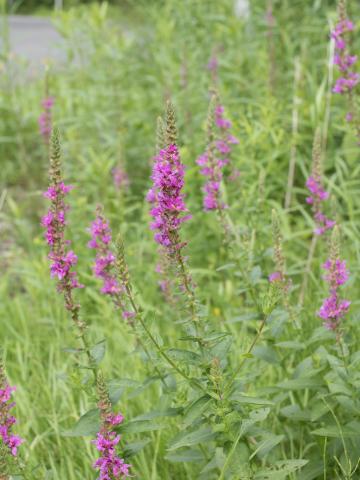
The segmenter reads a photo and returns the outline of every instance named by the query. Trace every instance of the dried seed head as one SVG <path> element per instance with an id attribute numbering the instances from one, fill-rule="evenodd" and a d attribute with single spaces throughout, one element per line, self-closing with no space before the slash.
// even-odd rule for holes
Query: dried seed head
<path id="1" fill-rule="evenodd" d="M 166 146 L 173 145 L 171 144 L 176 144 L 177 138 L 176 118 L 173 104 L 169 101 L 167 102 L 166 111 L 166 133 L 165 138 L 166 142 Z"/>
<path id="2" fill-rule="evenodd" d="M 166 146 L 166 132 L 165 125 L 163 119 L 159 116 L 157 119 L 156 140 L 156 154 L 161 150 L 165 148 Z"/>
<path id="3" fill-rule="evenodd" d="M 51 135 L 50 146 L 50 180 L 53 185 L 58 184 L 61 180 L 62 176 L 61 167 L 61 155 L 60 134 L 58 128 L 54 128 Z"/>
<path id="4" fill-rule="evenodd" d="M 330 243 L 330 257 L 332 261 L 336 261 L 340 256 L 340 244 L 341 246 L 340 230 L 338 225 L 335 225 L 332 232 Z"/>
<path id="5" fill-rule="evenodd" d="M 119 277 L 120 282 L 118 282 L 126 287 L 131 288 L 130 281 L 130 277 L 128 268 L 125 257 L 125 253 L 124 244 L 121 236 L 119 233 L 116 240 L 116 267 L 117 273 Z"/>
<path id="6" fill-rule="evenodd" d="M 99 402 L 98 401 L 98 406 L 100 410 L 102 418 L 104 415 L 105 417 L 111 413 L 111 403 L 109 397 L 107 386 L 104 379 L 103 375 L 101 371 L 98 371 L 96 384 Z"/>

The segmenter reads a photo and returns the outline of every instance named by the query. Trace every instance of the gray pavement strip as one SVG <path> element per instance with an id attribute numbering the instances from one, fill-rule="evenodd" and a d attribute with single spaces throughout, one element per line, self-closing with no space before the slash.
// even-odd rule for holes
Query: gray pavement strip
<path id="1" fill-rule="evenodd" d="M 61 62 L 65 61 L 66 57 L 64 46 L 64 41 L 49 19 L 39 17 L 16 15 L 10 15 L 8 18 L 10 45 L 11 54 L 27 61 L 31 69 L 42 66 L 46 60 L 52 60 L 57 62 Z M 0 20 L 0 28 L 3 28 L 3 17 Z M 0 49 L 4 48 L 0 37 Z"/>

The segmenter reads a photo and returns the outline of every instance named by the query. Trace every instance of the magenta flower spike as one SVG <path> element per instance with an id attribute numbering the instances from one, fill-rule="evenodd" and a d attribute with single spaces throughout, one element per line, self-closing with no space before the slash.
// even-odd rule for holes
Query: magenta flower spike
<path id="1" fill-rule="evenodd" d="M 114 272 L 115 264 L 115 256 L 112 252 L 110 247 L 112 239 L 112 233 L 108 221 L 103 217 L 100 206 L 99 208 L 98 206 L 96 218 L 89 229 L 92 237 L 88 244 L 89 248 L 95 249 L 96 253 L 95 263 L 93 267 L 93 271 L 96 277 L 102 279 L 103 285 L 101 292 L 107 295 L 114 296 L 118 296 L 121 292 L 121 288 L 117 280 Z"/>
<path id="2" fill-rule="evenodd" d="M 112 480 L 123 479 L 129 477 L 131 465 L 125 463 L 125 461 L 118 455 L 116 450 L 121 438 L 113 429 L 123 422 L 124 418 L 122 414 L 112 412 L 112 406 L 108 395 L 107 388 L 101 373 L 99 372 L 97 382 L 98 395 L 99 399 L 98 406 L 100 412 L 101 426 L 96 438 L 92 443 L 95 445 L 99 453 L 99 458 L 94 462 L 93 466 L 99 473 L 98 480 Z"/>
<path id="3" fill-rule="evenodd" d="M 48 96 L 43 99 L 41 103 L 43 110 L 39 117 L 38 116 L 38 121 L 40 133 L 43 137 L 46 144 L 49 144 L 51 134 L 52 130 L 52 109 L 54 105 L 55 100 L 53 96 Z"/>
<path id="4" fill-rule="evenodd" d="M 113 180 L 115 188 L 120 191 L 126 190 L 130 187 L 130 182 L 129 177 L 127 173 L 121 165 L 116 166 L 118 167 L 113 168 L 112 173 Z"/>
<path id="5" fill-rule="evenodd" d="M 338 227 L 335 227 L 332 236 L 330 258 L 324 263 L 322 267 L 326 272 L 324 278 L 329 286 L 329 295 L 323 302 L 318 312 L 318 316 L 323 319 L 325 327 L 330 330 L 338 330 L 342 319 L 349 309 L 351 302 L 340 297 L 339 288 L 347 282 L 349 275 L 345 261 L 339 258 L 339 236 Z"/>
<path id="6" fill-rule="evenodd" d="M 360 74 L 356 69 L 355 65 L 358 59 L 357 55 L 352 55 L 349 49 L 348 36 L 355 28 L 354 23 L 347 18 L 346 5 L 346 0 L 340 0 L 339 5 L 339 19 L 331 33 L 331 37 L 334 41 L 335 45 L 334 63 L 337 67 L 340 73 L 340 77 L 336 81 L 332 91 L 333 93 L 347 96 L 349 105 L 349 110 L 345 117 L 346 121 L 354 125 L 359 142 L 360 140 L 360 120 L 359 113 L 354 96 L 355 90 L 360 81 Z"/>
<path id="7" fill-rule="evenodd" d="M 232 145 L 239 143 L 237 138 L 230 134 L 228 130 L 231 128 L 231 122 L 224 115 L 224 107 L 220 104 L 215 96 L 210 103 L 208 119 L 208 143 L 207 150 L 197 158 L 196 163 L 201 167 L 200 173 L 208 179 L 203 188 L 204 195 L 203 202 L 203 207 L 205 211 L 215 210 L 220 211 L 227 207 L 222 199 L 221 188 L 221 183 L 224 177 L 224 168 L 230 164 L 230 158 L 232 150 Z M 230 181 L 235 181 L 239 174 L 238 170 L 234 170 L 233 174 L 228 177 Z"/>
<path id="8" fill-rule="evenodd" d="M 336 222 L 328 218 L 323 212 L 323 204 L 329 197 L 329 193 L 323 188 L 322 184 L 321 161 L 321 139 L 320 132 L 318 129 L 315 134 L 312 157 L 312 171 L 306 182 L 306 186 L 310 194 L 306 199 L 306 202 L 311 205 L 315 224 L 314 234 L 319 236 L 324 234 L 326 231 L 330 230 L 335 226 Z"/>
<path id="9" fill-rule="evenodd" d="M 52 152 L 50 162 L 50 178 L 51 184 L 43 196 L 50 201 L 50 206 L 46 215 L 42 217 L 41 223 L 45 230 L 45 239 L 50 248 L 49 258 L 50 260 L 50 271 L 51 277 L 57 278 L 58 284 L 58 291 L 63 292 L 66 302 L 66 307 L 71 310 L 73 306 L 70 293 L 72 289 L 84 287 L 78 281 L 76 272 L 73 269 L 77 262 L 77 256 L 69 247 L 70 241 L 65 239 L 64 233 L 66 224 L 66 215 L 69 209 L 68 205 L 65 202 L 66 195 L 72 190 L 72 186 L 64 184 L 62 177 L 60 161 L 60 146 L 58 133 L 56 129 L 53 134 L 52 143 Z"/>
<path id="10" fill-rule="evenodd" d="M 0 444 L 3 443 L 11 456 L 16 457 L 18 453 L 18 448 L 24 441 L 22 438 L 12 432 L 13 427 L 17 421 L 11 411 L 15 406 L 15 402 L 12 401 L 12 395 L 15 391 L 17 387 L 11 387 L 7 382 L 1 361 L 0 362 Z"/>
<path id="11" fill-rule="evenodd" d="M 179 232 L 181 224 L 191 218 L 189 214 L 183 215 L 189 211 L 186 207 L 182 191 L 184 184 L 184 174 L 185 168 L 180 159 L 178 148 L 175 144 L 171 144 L 160 150 L 159 154 L 155 157 L 152 175 L 153 187 L 148 191 L 147 199 L 153 206 L 150 213 L 153 218 L 151 225 L 151 229 L 156 231 L 154 238 L 155 241 L 167 249 L 168 253 L 174 253 L 184 247 L 185 243 L 180 241 Z"/>

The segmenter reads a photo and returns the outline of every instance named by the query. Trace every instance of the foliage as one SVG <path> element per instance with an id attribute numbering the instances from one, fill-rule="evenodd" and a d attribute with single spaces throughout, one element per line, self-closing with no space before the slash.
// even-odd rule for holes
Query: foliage
<path id="1" fill-rule="evenodd" d="M 120 5 L 115 18 L 104 4 L 92 4 L 57 13 L 53 20 L 63 37 L 67 54 L 66 66 L 50 65 L 47 81 L 50 94 L 54 96 L 53 121 L 61 131 L 64 177 L 72 186 L 67 233 L 78 256 L 78 274 L 86 287 L 76 294 L 89 327 L 92 359 L 106 372 L 110 401 L 124 413 L 126 421 L 117 427 L 126 459 L 137 477 L 147 479 L 292 480 L 357 479 L 359 474 L 360 419 L 359 388 L 359 304 L 355 282 L 359 272 L 359 151 L 353 129 L 345 123 L 346 105 L 344 98 L 330 94 L 335 72 L 329 64 L 329 28 L 337 19 L 335 1 L 273 1 L 274 25 L 266 21 L 266 0 L 252 1 L 250 18 L 237 18 L 232 1 L 166 0 L 160 8 L 158 2 L 128 2 L 123 18 Z M 90 377 L 61 298 L 49 280 L 47 253 L 39 220 L 47 208 L 41 192 L 47 188 L 47 147 L 38 131 L 37 120 L 45 90 L 43 78 L 27 80 L 26 65 L 4 53 L 0 103 L 0 154 L 2 171 L 0 205 L 1 324 L 0 339 L 6 354 L 7 372 L 16 390 L 18 430 L 26 442 L 23 446 L 26 478 L 68 480 L 94 477 L 95 448 L 90 441 L 99 429 L 99 413 Z M 149 227 L 149 206 L 145 199 L 156 142 L 156 122 L 170 96 L 175 106 L 181 159 L 185 166 L 186 205 L 194 217 L 182 225 L 182 236 L 188 243 L 183 251 L 194 282 L 199 331 L 194 328 L 181 289 L 173 285 L 173 297 L 166 300 L 159 287 L 159 274 L 154 270 L 160 256 Z M 327 290 L 321 266 L 329 256 L 329 232 L 316 241 L 309 271 L 307 263 L 314 225 L 304 183 L 310 174 L 313 136 L 320 126 L 326 146 L 323 152 L 323 172 L 334 215 L 341 228 L 341 255 L 352 274 L 345 288 L 352 307 L 343 320 L 341 336 L 324 328 L 317 314 Z M 228 240 L 216 213 L 202 211 L 202 178 L 195 160 L 206 148 L 206 120 L 212 85 L 207 63 L 215 51 L 219 61 L 217 90 L 239 140 L 231 159 L 241 175 L 226 187 L 226 217 L 232 219 L 235 236 Z M 90 237 L 88 230 L 100 202 L 115 234 L 122 234 L 133 294 L 138 306 L 135 328 L 125 322 L 91 273 L 94 253 L 86 247 Z M 128 171 L 130 186 L 120 192 L 113 186 L 111 172 L 119 163 Z M 268 281 L 279 247 L 285 263 L 283 286 Z M 296 163 L 290 208 L 284 209 L 289 162 L 295 144 Z M 305 274 L 309 280 L 302 303 L 298 300 Z M 349 4 L 349 16 L 359 18 L 359 5 Z M 355 34 L 351 48 L 356 52 L 360 44 Z M 294 109 L 300 121 L 294 131 Z"/>

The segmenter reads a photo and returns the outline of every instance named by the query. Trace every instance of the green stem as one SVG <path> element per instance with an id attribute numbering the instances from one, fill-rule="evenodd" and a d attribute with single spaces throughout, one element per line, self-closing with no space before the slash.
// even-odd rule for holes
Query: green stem
<path id="1" fill-rule="evenodd" d="M 268 316 L 264 316 L 262 320 L 257 333 L 242 360 L 232 375 L 229 381 L 225 387 L 224 390 L 226 396 L 230 391 L 230 389 L 233 382 L 240 371 L 247 358 L 247 356 L 251 354 L 253 349 L 257 343 L 260 338 L 266 323 L 267 317 Z"/>
<path id="2" fill-rule="evenodd" d="M 179 367 L 176 364 L 163 350 L 159 344 L 156 339 L 148 328 L 145 322 L 142 317 L 142 315 L 133 298 L 133 296 L 129 285 L 125 286 L 129 300 L 136 315 L 144 330 L 155 347 L 158 352 L 169 365 L 181 376 L 191 385 L 195 386 L 207 394 L 207 390 L 196 380 L 191 378 Z"/>

